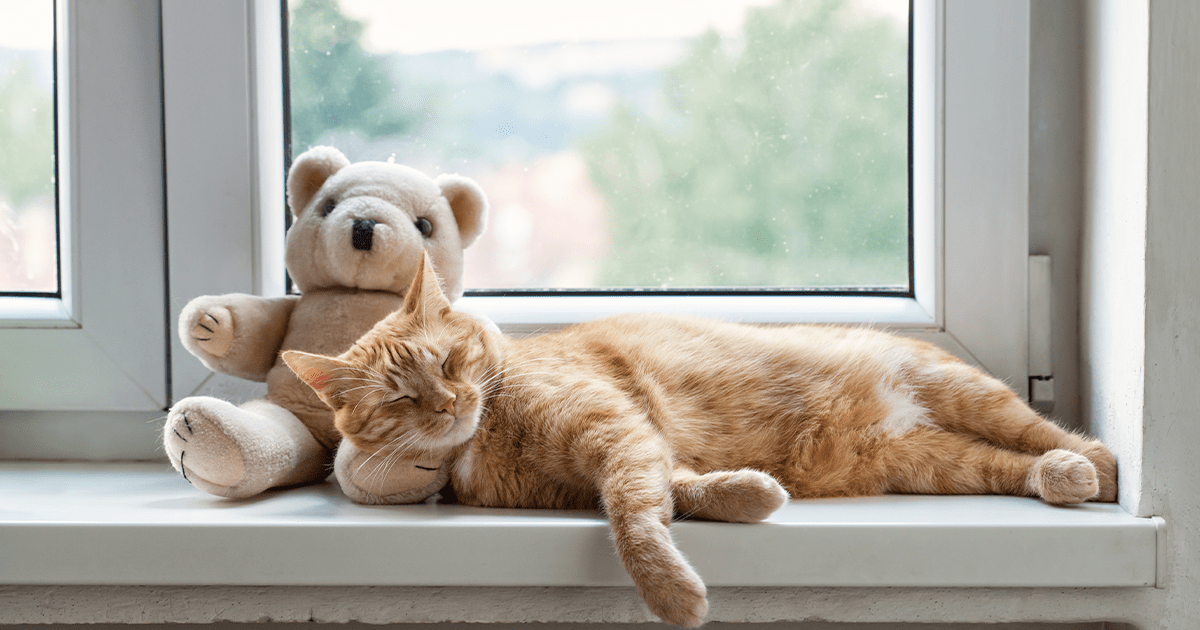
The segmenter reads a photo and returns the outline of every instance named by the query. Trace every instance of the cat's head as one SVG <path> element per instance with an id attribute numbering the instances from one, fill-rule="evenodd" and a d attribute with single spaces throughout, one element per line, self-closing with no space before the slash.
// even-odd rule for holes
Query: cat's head
<path id="1" fill-rule="evenodd" d="M 441 454 L 471 438 L 478 425 L 488 381 L 494 373 L 499 339 L 473 317 L 452 311 L 427 255 L 406 296 L 403 307 L 377 324 L 344 353 L 336 358 L 290 350 L 282 355 L 287 365 L 335 412 L 335 426 L 356 448 L 367 452 Z"/>

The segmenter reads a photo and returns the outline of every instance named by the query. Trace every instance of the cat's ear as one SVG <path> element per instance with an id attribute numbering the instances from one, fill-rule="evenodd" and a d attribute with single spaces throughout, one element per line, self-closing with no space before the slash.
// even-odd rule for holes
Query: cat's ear
<path id="1" fill-rule="evenodd" d="M 353 365 L 337 358 L 291 350 L 283 353 L 282 358 L 292 371 L 316 393 L 330 408 L 336 408 L 336 398 L 346 387 L 346 377 L 342 373 L 353 370 Z"/>
<path id="2" fill-rule="evenodd" d="M 416 316 L 420 322 L 424 323 L 430 317 L 440 317 L 450 310 L 450 304 L 441 289 L 440 281 L 427 253 L 422 256 L 421 270 L 415 277 L 406 295 L 403 310 L 404 314 Z"/>

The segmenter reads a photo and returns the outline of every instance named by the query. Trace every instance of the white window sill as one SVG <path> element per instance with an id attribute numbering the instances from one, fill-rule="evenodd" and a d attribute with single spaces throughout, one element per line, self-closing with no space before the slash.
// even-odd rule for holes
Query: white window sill
<path id="1" fill-rule="evenodd" d="M 604 518 L 596 512 L 483 509 L 438 504 L 374 507 L 352 504 L 332 483 L 269 493 L 255 500 L 231 501 L 204 495 L 162 464 L 0 463 L 0 584 L 18 585 L 527 586 L 629 586 L 630 580 L 615 557 Z M 807 587 L 1147 587 L 1156 585 L 1157 549 L 1163 535 L 1161 520 L 1135 518 L 1116 505 L 1092 504 L 1058 509 L 1035 500 L 1006 497 L 889 496 L 876 498 L 791 502 L 761 525 L 684 521 L 672 526 L 679 545 L 709 586 Z"/>

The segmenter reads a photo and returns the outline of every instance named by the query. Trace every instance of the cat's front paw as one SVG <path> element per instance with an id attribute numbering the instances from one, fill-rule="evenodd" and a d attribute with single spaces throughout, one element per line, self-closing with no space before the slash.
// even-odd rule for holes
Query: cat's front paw
<path id="1" fill-rule="evenodd" d="M 1031 489 L 1048 503 L 1060 505 L 1081 503 L 1098 496 L 1100 489 L 1096 468 L 1086 456 L 1060 449 L 1056 449 L 1047 452 L 1039 458 L 1030 470 L 1028 482 Z"/>
<path id="2" fill-rule="evenodd" d="M 764 520 L 781 507 L 790 498 L 787 492 L 770 474 L 750 469 L 732 471 L 720 471 L 672 480 L 672 488 L 677 512 L 686 517 L 729 522 L 754 523 Z"/>
<path id="3" fill-rule="evenodd" d="M 217 305 L 210 305 L 192 310 L 184 314 L 185 321 L 181 327 L 181 331 L 186 331 L 191 347 L 196 348 L 213 357 L 219 358 L 225 356 L 232 346 L 234 334 L 234 327 L 232 314 L 226 307 Z"/>
<path id="4" fill-rule="evenodd" d="M 705 586 L 699 576 L 690 568 L 685 565 L 675 572 L 660 576 L 653 585 L 638 589 L 651 612 L 667 623 L 684 627 L 695 628 L 703 624 L 708 608 Z"/>

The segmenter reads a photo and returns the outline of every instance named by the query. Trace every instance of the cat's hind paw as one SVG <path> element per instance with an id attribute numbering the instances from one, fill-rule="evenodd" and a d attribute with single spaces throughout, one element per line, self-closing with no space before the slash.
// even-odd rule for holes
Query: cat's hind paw
<path id="1" fill-rule="evenodd" d="M 1076 453 L 1060 449 L 1056 449 L 1047 452 L 1038 459 L 1029 472 L 1028 482 L 1031 490 L 1050 504 L 1060 505 L 1080 503 L 1096 497 L 1101 492 L 1096 468 L 1088 458 Z"/>
<path id="2" fill-rule="evenodd" d="M 1090 500 L 1102 502 L 1117 502 L 1117 462 L 1115 457 L 1109 449 L 1098 441 L 1094 441 L 1085 447 L 1076 451 L 1088 458 L 1096 469 L 1099 485 L 1099 494 Z"/>

